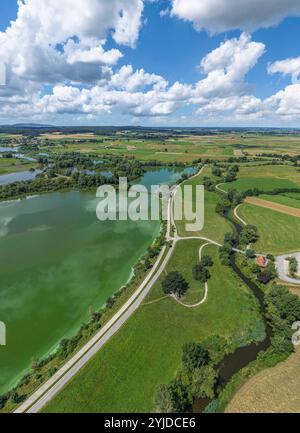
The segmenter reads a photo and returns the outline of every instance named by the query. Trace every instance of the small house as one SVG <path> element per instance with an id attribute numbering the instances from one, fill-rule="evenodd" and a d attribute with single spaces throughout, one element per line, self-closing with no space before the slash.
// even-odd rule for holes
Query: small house
<path id="1" fill-rule="evenodd" d="M 256 259 L 256 264 L 260 267 L 265 268 L 267 264 L 267 261 L 265 257 L 263 256 L 258 256 Z"/>

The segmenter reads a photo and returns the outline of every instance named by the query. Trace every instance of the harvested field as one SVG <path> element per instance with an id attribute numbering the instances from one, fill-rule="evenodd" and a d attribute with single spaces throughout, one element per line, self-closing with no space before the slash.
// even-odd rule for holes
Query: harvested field
<path id="1" fill-rule="evenodd" d="M 300 218 L 300 209 L 293 208 L 288 206 L 277 203 L 272 202 L 254 197 L 250 197 L 246 198 L 245 202 L 250 204 L 268 209 L 269 209 L 282 213 Z"/>
<path id="2" fill-rule="evenodd" d="M 226 409 L 226 413 L 300 413 L 300 378 L 299 374 L 300 354 L 299 346 L 296 351 L 289 359 L 275 367 L 262 372 L 246 383 L 240 390 Z"/>
<path id="3" fill-rule="evenodd" d="M 43 134 L 40 136 L 44 139 L 53 140 L 81 140 L 97 138 L 96 137 L 94 133 L 72 134 L 64 134 L 57 132 L 59 133 Z"/>

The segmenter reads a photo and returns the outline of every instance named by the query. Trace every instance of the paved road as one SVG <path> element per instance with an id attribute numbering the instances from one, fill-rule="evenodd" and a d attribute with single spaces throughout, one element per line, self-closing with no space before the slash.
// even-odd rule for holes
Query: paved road
<path id="1" fill-rule="evenodd" d="M 42 410 L 44 406 L 52 400 L 64 387 L 81 369 L 86 364 L 120 329 L 140 306 L 150 291 L 153 286 L 157 281 L 164 270 L 175 249 L 176 241 L 175 241 L 169 250 L 158 271 L 136 300 L 97 343 L 72 367 L 62 378 L 51 387 L 49 391 L 44 394 L 37 402 L 26 411 L 28 413 L 36 413 Z"/>
<path id="2" fill-rule="evenodd" d="M 171 248 L 166 245 L 162 250 L 155 265 L 144 281 L 138 289 L 112 319 L 70 360 L 48 381 L 17 409 L 14 413 L 37 413 L 59 393 L 81 369 L 121 328 L 140 306 L 165 269 L 175 249 L 177 242 L 181 240 L 198 239 L 206 241 L 217 246 L 221 246 L 221 244 L 207 238 L 196 237 L 184 238 L 178 238 L 176 228 L 175 233 Z M 169 204 L 168 211 L 168 224 L 166 240 L 171 240 L 171 222 L 173 221 L 172 208 L 172 202 L 178 188 L 173 191 Z M 162 263 L 160 263 L 165 253 L 166 255 Z M 204 167 L 200 171 L 201 174 Z"/>
<path id="3" fill-rule="evenodd" d="M 300 253 L 296 253 L 292 254 L 288 254 L 283 256 L 276 257 L 276 265 L 278 273 L 279 279 L 288 283 L 293 284 L 300 285 L 300 279 L 293 278 L 288 276 L 289 269 L 288 266 L 288 262 L 285 260 L 290 257 L 295 257 L 298 259 L 298 263 L 300 263 Z"/>
<path id="4" fill-rule="evenodd" d="M 132 314 L 136 311 L 159 278 L 166 266 L 176 247 L 177 239 L 175 238 L 171 247 L 164 246 L 154 266 L 144 281 L 137 290 L 126 303 L 110 321 L 73 357 L 50 379 L 42 386 L 14 412 L 16 413 L 38 413 L 74 376 L 108 341 L 124 324 Z M 171 241 L 171 236 L 172 206 L 173 199 L 178 187 L 172 192 L 168 208 L 168 220 L 166 241 Z M 160 266 L 161 261 L 167 250 L 167 255 Z"/>

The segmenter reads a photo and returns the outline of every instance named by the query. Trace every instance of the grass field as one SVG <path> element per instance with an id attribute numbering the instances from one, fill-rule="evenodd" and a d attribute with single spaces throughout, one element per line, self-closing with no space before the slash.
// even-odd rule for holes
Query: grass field
<path id="1" fill-rule="evenodd" d="M 215 263 L 212 272 L 212 278 L 209 283 L 210 288 L 208 302 L 202 306 L 192 310 L 181 306 L 169 298 L 152 303 L 162 297 L 161 280 L 156 284 L 146 302 L 138 311 L 121 330 L 91 361 L 63 391 L 45 408 L 45 412 L 149 412 L 153 410 L 153 398 L 156 386 L 161 383 L 166 383 L 173 378 L 181 363 L 182 346 L 185 342 L 200 341 L 214 334 L 222 335 L 240 345 L 250 338 L 251 333 L 257 334 L 257 329 L 261 329 L 261 321 L 256 302 L 248 290 L 232 273 L 231 269 L 220 265 L 216 247 L 209 246 L 205 253 L 212 256 Z M 195 258 L 201 243 L 198 241 L 183 241 L 178 244 L 176 252 L 166 271 L 177 268 L 187 276 L 191 271 L 191 253 Z"/>
<path id="2" fill-rule="evenodd" d="M 256 188 L 268 192 L 278 188 L 300 188 L 300 172 L 294 167 L 285 165 L 283 166 L 271 166 L 241 167 L 240 172 L 238 175 L 238 181 L 222 185 L 222 189 L 226 190 L 235 189 L 243 191 Z"/>
<path id="3" fill-rule="evenodd" d="M 144 139 L 142 134 L 132 132 L 131 134 L 121 133 L 117 133 L 109 137 L 90 134 L 82 134 L 64 135 L 55 133 L 41 136 L 41 140 L 46 138 L 53 144 L 66 146 L 64 150 L 85 152 L 108 153 L 134 156 L 142 161 L 155 160 L 165 162 L 171 162 L 178 161 L 191 162 L 199 158 L 219 159 L 224 160 L 229 157 L 239 157 L 247 155 L 254 156 L 264 153 L 269 153 L 288 154 L 293 155 L 298 154 L 300 139 L 300 135 L 284 135 L 280 136 L 250 133 L 246 134 L 238 133 L 220 133 L 213 135 L 174 135 L 169 138 L 167 132 L 158 134 L 152 133 L 152 139 Z M 95 143 L 87 142 L 91 139 L 96 140 Z M 79 139 L 83 143 L 76 143 Z M 165 134 L 165 138 L 161 137 Z"/>
<path id="4" fill-rule="evenodd" d="M 258 189 L 267 192 L 273 191 L 274 189 L 281 188 L 300 188 L 300 185 L 293 182 L 287 179 L 260 178 L 241 178 L 234 182 L 221 185 L 223 190 L 229 191 L 231 189 L 236 189 L 244 192 L 250 189 Z"/>
<path id="5" fill-rule="evenodd" d="M 265 370 L 251 379 L 241 388 L 227 408 L 226 413 L 300 413 L 300 395 L 299 391 L 300 383 L 299 369 L 300 359 L 300 349 L 298 348 L 295 353 L 284 362 L 271 369 Z"/>
<path id="6" fill-rule="evenodd" d="M 300 251 L 300 219 L 292 216 L 283 214 L 269 209 L 262 208 L 249 204 L 244 204 L 240 207 L 238 212 L 241 218 L 245 220 L 249 224 L 253 224 L 257 226 L 259 231 L 260 239 L 254 247 L 258 252 L 263 253 L 282 254 Z"/>
<path id="7" fill-rule="evenodd" d="M 269 201 L 273 203 L 276 203 L 291 207 L 292 208 L 300 209 L 300 200 L 290 197 L 287 195 L 275 195 L 277 196 L 269 195 L 262 195 L 258 198 Z"/>
<path id="8" fill-rule="evenodd" d="M 185 221 L 177 221 L 178 234 L 183 237 L 192 236 L 197 236 L 206 237 L 220 243 L 223 243 L 225 233 L 232 231 L 232 226 L 227 220 L 216 213 L 216 206 L 219 200 L 218 193 L 205 191 L 205 204 L 204 212 L 205 216 L 204 227 L 202 231 L 198 232 L 187 232 L 185 228 Z M 184 183 L 184 185 L 191 185 L 194 187 L 197 185 L 201 185 L 203 180 L 204 176 L 211 176 L 211 169 L 206 167 L 201 175 L 193 178 Z M 195 187 L 193 192 L 195 193 Z"/>
<path id="9" fill-rule="evenodd" d="M 278 203 L 262 199 L 263 198 L 255 197 L 248 197 L 245 199 L 245 203 L 250 204 L 264 208 L 273 210 L 274 211 L 300 218 L 300 209 L 293 207 L 288 206 Z"/>
<path id="10" fill-rule="evenodd" d="M 282 180 L 289 180 L 294 183 L 300 184 L 300 174 L 299 169 L 293 166 L 287 165 L 267 165 L 263 166 L 257 166 L 241 167 L 239 174 L 239 178 L 267 178 L 275 180 L 281 179 Z"/>
<path id="11" fill-rule="evenodd" d="M 10 174 L 11 173 L 30 170 L 32 168 L 37 168 L 37 164 L 35 163 L 30 162 L 14 158 L 8 159 L 4 158 L 0 158 L 0 175 Z"/>

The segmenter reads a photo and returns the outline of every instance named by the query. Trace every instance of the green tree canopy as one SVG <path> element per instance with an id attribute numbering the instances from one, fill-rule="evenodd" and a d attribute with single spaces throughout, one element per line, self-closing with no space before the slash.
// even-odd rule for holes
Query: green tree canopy
<path id="1" fill-rule="evenodd" d="M 165 294 L 174 294 L 178 297 L 181 297 L 185 294 L 189 287 L 189 285 L 182 275 L 178 272 L 170 272 L 165 278 L 162 283 L 162 287 Z"/>

